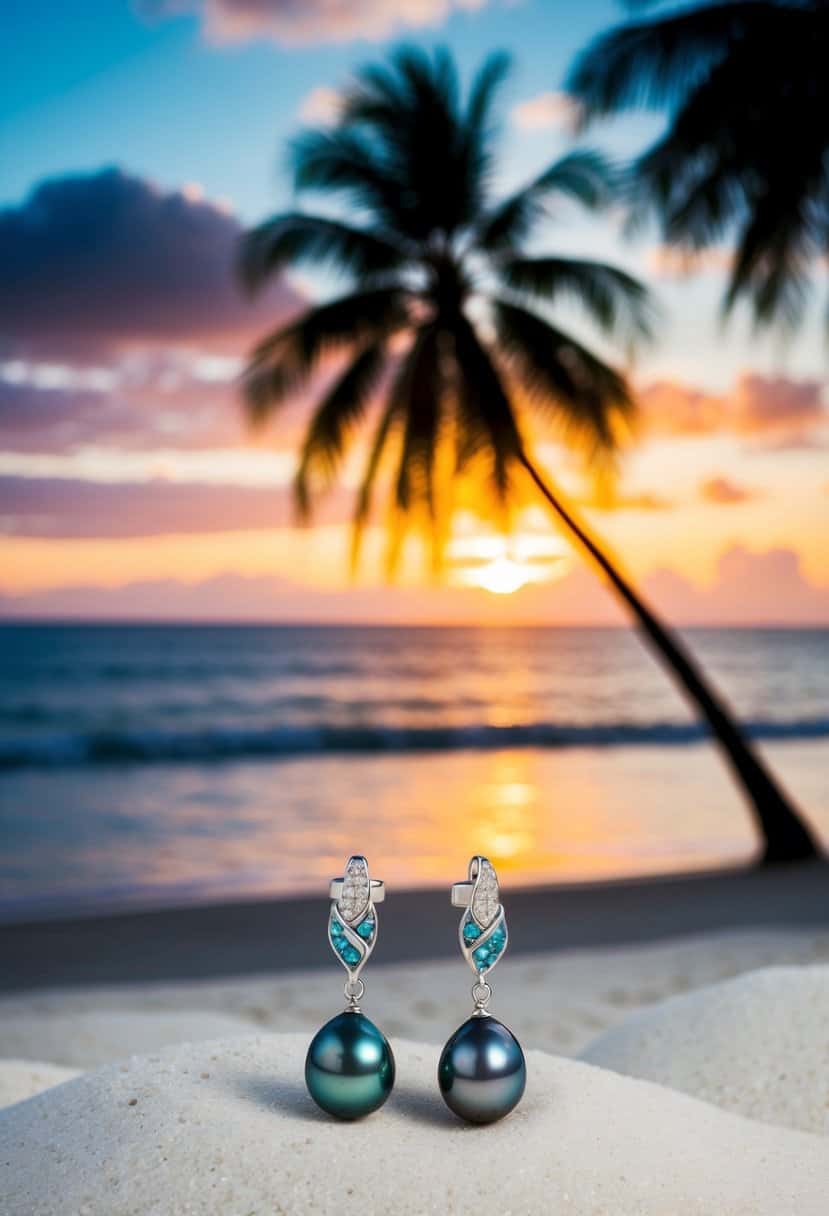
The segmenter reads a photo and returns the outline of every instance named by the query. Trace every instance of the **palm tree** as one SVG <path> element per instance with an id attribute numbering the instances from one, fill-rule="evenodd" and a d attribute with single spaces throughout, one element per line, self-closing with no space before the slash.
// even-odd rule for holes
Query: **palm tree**
<path id="1" fill-rule="evenodd" d="M 640 202 L 654 205 L 665 238 L 690 253 L 734 236 L 735 256 L 722 306 L 726 315 L 740 298 L 749 302 L 757 326 L 779 323 L 790 330 L 801 320 L 812 277 L 829 251 L 829 3 L 825 0 L 725 0 L 621 25 L 597 38 L 575 61 L 566 87 L 583 104 L 586 120 L 635 107 L 665 108 L 670 114 L 667 130 L 635 161 L 633 177 Z"/>
<path id="2" fill-rule="evenodd" d="M 275 216 L 246 235 L 241 256 L 242 276 L 255 291 L 278 269 L 304 261 L 333 267 L 353 279 L 347 294 L 315 307 L 267 337 L 254 349 L 243 382 L 250 417 L 261 421 L 306 385 L 324 360 L 339 353 L 346 361 L 312 412 L 299 458 L 294 492 L 300 515 L 308 518 L 316 493 L 330 485 L 356 432 L 374 424 L 354 515 L 354 560 L 382 470 L 393 460 L 390 495 L 394 537 L 411 521 L 426 521 L 439 539 L 447 506 L 447 485 L 463 470 L 484 477 L 495 507 L 505 508 L 517 477 L 528 477 L 629 608 L 644 638 L 700 714 L 704 716 L 742 784 L 765 840 L 768 861 L 802 859 L 816 852 L 808 832 L 679 638 L 661 623 L 535 462 L 515 409 L 519 398 L 586 454 L 593 467 L 611 459 L 635 405 L 625 377 L 549 319 L 548 305 L 574 300 L 605 336 L 626 341 L 648 332 L 651 308 L 644 286 L 621 270 L 597 261 L 529 254 L 526 247 L 549 199 L 563 196 L 592 209 L 610 199 L 611 170 L 594 151 L 571 151 L 511 196 L 493 202 L 490 196 L 495 153 L 492 102 L 509 65 L 502 55 L 490 57 L 463 98 L 449 53 L 402 48 L 388 65 L 364 68 L 344 95 L 339 120 L 333 128 L 307 130 L 292 146 L 296 187 L 337 194 L 349 204 L 349 220 L 299 211 Z"/>

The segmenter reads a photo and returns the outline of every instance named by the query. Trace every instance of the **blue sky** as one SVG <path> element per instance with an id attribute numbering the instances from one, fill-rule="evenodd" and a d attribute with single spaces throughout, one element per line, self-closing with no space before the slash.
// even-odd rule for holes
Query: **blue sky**
<path id="1" fill-rule="evenodd" d="M 391 40 L 318 41 L 289 47 L 267 40 L 215 45 L 202 34 L 198 17 L 144 18 L 125 0 L 69 0 L 53 4 L 38 0 L 16 11 L 6 30 L 8 58 L 2 85 L 2 137 L 0 141 L 0 198 L 16 201 L 36 179 L 49 174 L 119 162 L 168 186 L 197 179 L 211 196 L 229 196 L 245 218 L 256 218 L 279 198 L 278 148 L 296 127 L 297 113 L 306 94 L 320 84 L 336 85 L 352 67 L 381 53 L 385 44 L 407 37 L 450 44 L 464 68 L 474 68 L 493 47 L 507 47 L 516 57 L 511 89 L 516 98 L 559 87 L 571 55 L 593 33 L 619 16 L 619 7 L 604 0 L 589 0 L 576 6 L 548 0 L 529 0 L 455 12 L 443 23 L 417 28 L 400 25 Z"/>
<path id="2" fill-rule="evenodd" d="M 39 179 L 115 164 L 171 190 L 196 182 L 208 198 L 227 201 L 245 224 L 289 202 L 290 190 L 284 163 L 286 141 L 296 129 L 302 104 L 314 88 L 338 86 L 353 67 L 379 55 L 400 38 L 449 44 L 467 73 L 491 50 L 505 47 L 514 56 L 514 70 L 505 98 L 506 108 L 560 87 L 572 56 L 597 32 L 624 17 L 625 9 L 611 0 L 586 0 L 577 4 L 553 0 L 504 0 L 451 10 L 419 26 L 397 22 L 386 40 L 324 35 L 289 45 L 265 35 L 221 42 L 205 31 L 198 0 L 185 15 L 149 15 L 149 4 L 179 10 L 188 5 L 168 0 L 62 0 L 61 4 L 35 0 L 6 18 L 7 65 L 0 87 L 0 203 L 17 204 Z M 814 375 L 822 370 L 822 341 L 816 319 L 787 349 L 768 342 L 757 348 L 744 324 L 734 323 L 723 341 L 717 337 L 717 300 L 722 277 L 710 272 L 690 283 L 665 280 L 657 284 L 666 310 L 661 345 L 649 358 L 653 374 L 698 374 L 710 388 L 724 389 L 750 356 L 754 368 L 770 372 L 783 366 Z M 568 218 L 568 230 L 559 229 L 558 240 L 574 251 L 610 257 L 638 272 L 648 271 L 647 240 L 631 249 L 613 225 Z M 512 184 L 544 164 L 564 146 L 566 136 L 558 130 L 517 131 L 507 128 L 503 166 L 505 184 Z M 590 135 L 618 160 L 633 154 L 658 127 L 658 118 L 634 115 Z M 442 7 L 442 0 L 422 0 L 429 9 Z M 217 0 L 231 8 L 235 0 Z"/>

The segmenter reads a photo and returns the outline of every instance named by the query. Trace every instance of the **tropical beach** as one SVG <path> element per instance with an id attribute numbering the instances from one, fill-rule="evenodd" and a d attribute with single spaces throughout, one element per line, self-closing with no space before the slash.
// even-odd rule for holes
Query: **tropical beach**
<path id="1" fill-rule="evenodd" d="M 361 1183 L 366 1211 L 463 1212 L 468 1204 L 456 1181 L 468 1169 L 479 1175 L 491 1199 L 522 1212 L 542 1211 L 554 1195 L 576 1212 L 821 1213 L 826 1191 L 825 1015 L 829 964 L 825 869 L 751 883 L 737 875 L 619 892 L 536 894 L 519 903 L 514 931 L 534 952 L 512 957 L 497 980 L 498 1009 L 527 1048 L 530 1078 L 524 1103 L 507 1120 L 469 1137 L 441 1105 L 432 1079 L 447 1019 L 463 1015 L 465 989 L 455 960 L 384 962 L 371 977 L 370 1008 L 392 1038 L 402 1079 L 381 1118 L 371 1120 L 374 1147 Z M 31 958 L 50 957 L 48 935 L 28 937 L 28 970 L 13 953 L 15 933 L 3 933 L 4 954 L 28 990 L 0 998 L 0 1099 L 0 1140 L 9 1170 L 6 1201 L 9 1211 L 239 1211 L 277 1203 L 286 1211 L 332 1210 L 355 1183 L 348 1164 L 367 1142 L 363 1123 L 332 1126 L 311 1104 L 300 1082 L 308 1029 L 331 1014 L 331 969 L 274 971 L 272 958 L 279 925 L 309 924 L 313 904 L 200 913 L 201 925 L 183 924 L 184 912 L 129 928 L 121 921 L 87 938 L 83 926 L 56 926 L 53 947 L 65 956 L 73 933 L 85 960 L 99 960 L 99 983 L 75 968 L 73 987 L 37 989 Z M 422 937 L 452 918 L 441 900 L 402 895 L 403 914 L 389 919 L 389 936 L 416 920 Z M 140 982 L 141 975 L 166 973 L 162 942 L 176 941 L 178 971 L 199 979 Z M 258 947 L 263 973 L 232 977 L 238 967 L 255 967 L 250 943 Z M 591 933 L 614 944 L 572 948 Z M 551 949 L 530 928 L 553 925 Z M 402 942 L 402 957 L 423 948 L 411 935 Z M 395 1178 L 371 1161 L 395 1162 Z M 248 948 L 234 959 L 233 935 Z M 668 940 L 629 942 L 655 932 Z M 111 969 L 127 950 L 131 966 Z M 685 935 L 695 917 L 703 935 Z M 53 977 L 72 982 L 71 966 Z M 226 979 L 204 978 L 227 967 Z"/>
<path id="2" fill-rule="evenodd" d="M 12 48 L 0 136 L 0 644 L 0 1211 L 5 1216 L 219 1216 L 501 1212 L 524 1216 L 824 1216 L 829 1185 L 829 582 L 826 473 L 827 15 L 823 0 L 729 0 L 722 4 L 382 3 L 282 5 L 281 0 L 94 5 L 95 15 L 40 0 L 3 20 Z"/>

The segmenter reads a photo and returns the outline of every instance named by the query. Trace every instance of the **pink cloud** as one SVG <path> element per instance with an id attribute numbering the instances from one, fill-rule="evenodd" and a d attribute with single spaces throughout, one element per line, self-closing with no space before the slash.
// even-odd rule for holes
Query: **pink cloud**
<path id="1" fill-rule="evenodd" d="M 185 11 L 199 14 L 208 40 L 221 43 L 265 39 L 286 45 L 359 39 L 381 40 L 405 28 L 420 28 L 442 24 L 452 11 L 482 8 L 487 0 L 139 0 L 139 9 L 151 18 L 179 15 Z"/>
<path id="2" fill-rule="evenodd" d="M 673 570 L 656 570 L 644 580 L 644 588 L 668 619 L 687 624 L 779 624 L 800 625 L 829 623 L 829 587 L 816 585 L 808 580 L 802 570 L 799 555 L 791 548 L 779 547 L 757 554 L 737 544 L 727 550 L 719 560 L 714 581 L 710 587 L 696 588 Z"/>
<path id="3" fill-rule="evenodd" d="M 829 416 L 823 402 L 823 386 L 819 380 L 794 380 L 784 376 L 769 377 L 745 372 L 737 380 L 733 388 L 725 394 L 712 394 L 681 383 L 665 380 L 644 387 L 639 394 L 645 425 L 651 433 L 688 436 L 723 433 L 780 444 L 809 443 L 829 422 Z"/>
<path id="4" fill-rule="evenodd" d="M 738 504 L 755 499 L 760 496 L 759 492 L 750 488 L 743 486 L 724 476 L 716 476 L 707 479 L 702 482 L 699 490 L 701 498 L 708 503 L 726 505 Z"/>
<path id="5" fill-rule="evenodd" d="M 341 111 L 341 95 L 337 90 L 324 86 L 318 86 L 310 91 L 304 99 L 299 111 L 299 116 L 303 122 L 321 125 L 330 125 L 336 123 Z"/>
<path id="6" fill-rule="evenodd" d="M 0 380 L 0 429 L 3 451 L 19 453 L 68 453 L 87 446 L 116 447 L 123 450 L 228 448 L 247 444 L 249 437 L 235 385 L 226 383 L 206 383 L 180 369 L 175 383 L 165 385 L 165 374 L 157 363 L 140 374 L 120 376 L 117 364 L 113 369 L 116 385 L 96 391 L 89 388 L 61 387 L 48 388 Z"/>
<path id="7" fill-rule="evenodd" d="M 520 129 L 528 131 L 558 129 L 570 132 L 576 128 L 580 115 L 580 106 L 576 99 L 562 91 L 547 91 L 514 105 L 511 115 L 513 124 Z"/>
<path id="8" fill-rule="evenodd" d="M 0 515 L 5 535 L 58 538 L 104 538 L 221 532 L 285 526 L 290 520 L 290 508 L 284 487 L 274 489 L 171 482 L 159 479 L 144 482 L 108 483 L 69 478 L 37 478 L 0 476 Z"/>
<path id="9" fill-rule="evenodd" d="M 650 250 L 646 257 L 647 269 L 657 277 L 668 279 L 684 278 L 696 273 L 724 273 L 730 271 L 734 260 L 733 250 L 717 247 L 693 252 L 682 250 L 672 246 L 657 246 Z"/>
<path id="10" fill-rule="evenodd" d="M 365 622 L 387 623 L 450 622 L 616 625 L 628 623 L 627 617 L 599 580 L 586 568 L 580 565 L 554 583 L 529 585 L 510 597 L 496 597 L 478 589 L 437 587 L 350 587 L 331 592 L 307 587 L 281 577 L 247 577 L 230 573 L 192 584 L 176 580 L 139 581 L 115 589 L 83 585 L 21 595 L 0 595 L 0 615 L 8 618 L 89 617 L 100 619 L 134 619 Z M 698 589 L 673 570 L 658 570 L 644 580 L 643 589 L 665 616 L 676 624 L 829 625 L 829 587 L 814 585 L 803 574 L 796 552 L 782 548 L 754 554 L 738 546 L 722 555 L 713 585 Z"/>

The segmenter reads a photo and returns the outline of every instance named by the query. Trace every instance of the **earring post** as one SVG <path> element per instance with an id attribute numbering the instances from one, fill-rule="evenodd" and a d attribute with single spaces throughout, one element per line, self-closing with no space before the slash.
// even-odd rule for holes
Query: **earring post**
<path id="1" fill-rule="evenodd" d="M 455 907 L 468 907 L 470 903 L 475 882 L 467 881 L 456 883 L 452 885 L 451 892 L 451 905 Z"/>
<path id="2" fill-rule="evenodd" d="M 385 886 L 383 880 L 375 879 L 370 879 L 369 900 L 371 904 L 382 903 L 385 899 Z M 331 881 L 329 891 L 329 896 L 331 900 L 339 901 L 342 895 L 345 878 L 339 877 Z"/>

